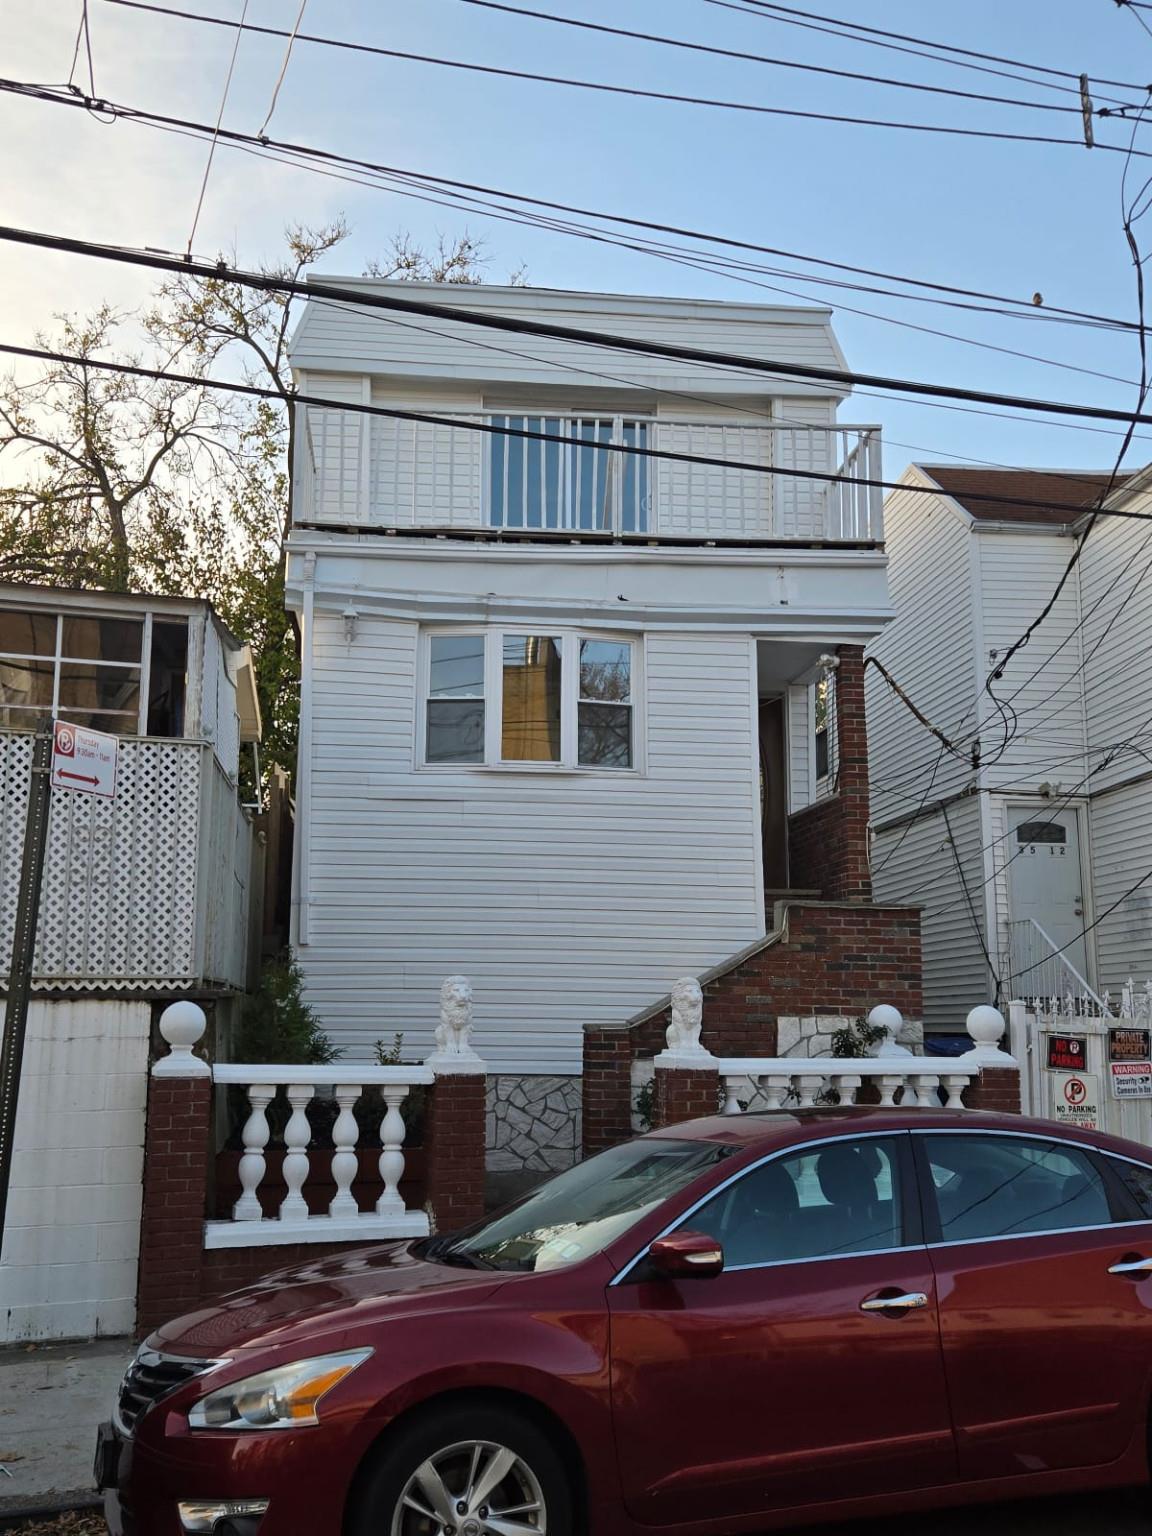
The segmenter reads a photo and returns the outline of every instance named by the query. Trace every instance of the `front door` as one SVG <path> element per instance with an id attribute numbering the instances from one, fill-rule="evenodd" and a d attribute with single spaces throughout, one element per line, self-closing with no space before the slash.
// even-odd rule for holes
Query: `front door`
<path id="1" fill-rule="evenodd" d="M 839 1139 L 771 1159 L 743 1173 L 682 1220 L 682 1228 L 707 1232 L 725 1247 L 725 1271 L 715 1279 L 645 1279 L 641 1269 L 610 1288 L 613 1408 L 622 1481 L 628 1512 L 643 1525 L 722 1519 L 953 1481 L 956 1473 L 930 1261 L 920 1241 L 907 1135 Z"/>
<path id="2" fill-rule="evenodd" d="M 930 1251 L 936 1274 L 945 1370 L 954 1414 L 961 1474 L 974 1480 L 1104 1464 L 1118 1460 L 1145 1421 L 1145 1394 L 1152 1357 L 1152 1313 L 1145 1274 L 1114 1272 L 1118 1263 L 1152 1255 L 1147 1229 L 1112 1226 L 1113 1197 L 1090 1153 L 1066 1143 L 990 1132 L 927 1133 L 913 1137 L 924 1160 Z"/>
<path id="3" fill-rule="evenodd" d="M 1032 925 L 1033 921 L 1079 974 L 1089 981 L 1084 933 L 1085 924 L 1084 893 L 1078 834 L 1078 818 L 1074 809 L 1054 812 L 1043 806 L 1010 808 L 1008 850 L 1009 903 L 1013 937 L 1013 974 L 1019 973 L 1024 994 L 1051 989 L 1045 985 L 1050 968 L 1035 964 L 1051 951 Z M 1067 988 L 1060 984 L 1055 990 L 1061 996 Z"/>

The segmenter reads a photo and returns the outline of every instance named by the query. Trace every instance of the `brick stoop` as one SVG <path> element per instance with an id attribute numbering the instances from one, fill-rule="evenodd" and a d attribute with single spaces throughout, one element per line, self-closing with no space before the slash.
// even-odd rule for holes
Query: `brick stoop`
<path id="1" fill-rule="evenodd" d="M 920 1018 L 923 1007 L 919 908 L 851 902 L 781 902 L 774 908 L 775 931 L 698 978 L 704 991 L 702 1044 L 716 1056 L 771 1056 L 777 1053 L 777 1020 L 782 1016 L 864 1016 L 878 1001 L 895 1005 L 906 1017 Z M 584 1033 L 583 1086 L 585 1156 L 631 1136 L 632 1061 L 652 1057 L 664 1048 L 671 1001 L 667 997 L 622 1024 L 586 1026 Z"/>

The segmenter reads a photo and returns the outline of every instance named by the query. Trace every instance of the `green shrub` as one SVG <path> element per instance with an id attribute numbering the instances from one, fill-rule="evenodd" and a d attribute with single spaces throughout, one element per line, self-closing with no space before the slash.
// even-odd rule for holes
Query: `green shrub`
<path id="1" fill-rule="evenodd" d="M 243 1004 L 235 1041 L 234 1059 L 243 1063 L 308 1065 L 332 1064 L 343 1052 L 332 1043 L 311 1007 L 302 998 L 302 971 L 289 950 L 265 962 L 257 989 Z"/>

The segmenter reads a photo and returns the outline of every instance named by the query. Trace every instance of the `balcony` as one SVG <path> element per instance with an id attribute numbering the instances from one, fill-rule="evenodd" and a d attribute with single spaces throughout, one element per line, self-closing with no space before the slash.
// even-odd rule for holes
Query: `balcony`
<path id="1" fill-rule="evenodd" d="M 374 418 L 333 407 L 299 407 L 293 519 L 298 526 L 445 531 L 486 529 L 607 537 L 853 543 L 880 543 L 883 537 L 881 489 L 867 482 L 881 479 L 880 427 L 872 425 L 814 426 L 600 415 L 436 412 L 452 424 Z M 837 476 L 828 481 L 789 476 L 788 470 Z M 686 458 L 652 458 L 631 450 L 652 450 Z"/>
<path id="2" fill-rule="evenodd" d="M 120 742 L 116 797 L 108 800 L 59 790 L 53 795 L 34 971 L 35 988 L 75 992 L 188 989 L 204 985 L 244 988 L 255 849 L 252 822 L 207 741 L 127 737 Z M 0 955 L 11 952 L 33 742 L 32 733 L 0 730 Z"/>

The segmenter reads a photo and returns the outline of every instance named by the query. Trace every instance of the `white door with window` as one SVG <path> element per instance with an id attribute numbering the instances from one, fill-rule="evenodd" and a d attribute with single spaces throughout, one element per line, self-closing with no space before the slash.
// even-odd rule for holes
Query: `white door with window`
<path id="1" fill-rule="evenodd" d="M 1010 925 L 1012 938 L 1010 962 L 1014 990 L 1022 994 L 1062 994 L 1076 985 L 1068 965 L 1090 983 L 1086 942 L 1083 933 L 1086 921 L 1077 814 L 1074 810 L 1053 811 L 1044 806 L 1018 807 L 1008 808 L 1007 869 Z"/>

